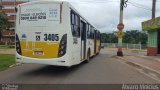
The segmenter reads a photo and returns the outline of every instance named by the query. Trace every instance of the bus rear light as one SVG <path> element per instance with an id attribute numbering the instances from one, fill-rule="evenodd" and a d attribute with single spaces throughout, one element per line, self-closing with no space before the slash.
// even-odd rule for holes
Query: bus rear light
<path id="1" fill-rule="evenodd" d="M 62 46 L 59 48 L 63 50 L 63 49 L 66 47 Z"/>
<path id="2" fill-rule="evenodd" d="M 64 45 L 65 43 L 65 41 L 62 41 L 61 44 Z"/>
<path id="3" fill-rule="evenodd" d="M 16 35 L 16 50 L 18 54 L 22 55 L 20 43 L 20 41 L 17 34 Z"/>
<path id="4" fill-rule="evenodd" d="M 67 34 L 63 35 L 63 36 L 60 42 L 59 48 L 58 57 L 61 57 L 65 55 L 66 54 L 67 42 Z"/>
<path id="5" fill-rule="evenodd" d="M 16 14 L 18 10 L 16 6 L 15 9 Z"/>

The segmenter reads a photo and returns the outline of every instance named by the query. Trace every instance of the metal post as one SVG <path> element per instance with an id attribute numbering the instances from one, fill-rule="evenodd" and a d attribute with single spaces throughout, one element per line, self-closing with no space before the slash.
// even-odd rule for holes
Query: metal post
<path id="1" fill-rule="evenodd" d="M 122 37 L 120 38 L 119 36 L 118 38 L 118 47 L 117 56 L 123 56 L 122 48 Z M 120 12 L 119 23 L 123 23 L 123 8 L 124 0 L 120 0 Z"/>
<path id="2" fill-rule="evenodd" d="M 140 50 L 142 50 L 142 44 L 140 44 Z"/>
<path id="3" fill-rule="evenodd" d="M 156 18 L 155 17 L 156 5 L 156 0 L 153 0 L 152 5 L 152 19 Z"/>

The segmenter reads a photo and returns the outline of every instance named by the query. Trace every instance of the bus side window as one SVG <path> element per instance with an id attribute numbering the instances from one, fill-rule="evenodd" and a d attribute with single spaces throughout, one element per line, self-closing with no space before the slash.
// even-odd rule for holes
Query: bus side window
<path id="1" fill-rule="evenodd" d="M 100 32 L 98 32 L 98 38 L 100 41 Z"/>
<path id="2" fill-rule="evenodd" d="M 91 36 L 90 34 L 91 37 L 89 38 L 94 39 L 94 29 L 91 25 L 91 31 L 90 32 Z"/>
<path id="3" fill-rule="evenodd" d="M 90 38 L 90 33 L 91 29 L 90 31 L 91 27 L 92 26 L 88 25 L 87 37 L 88 38 Z"/>
<path id="4" fill-rule="evenodd" d="M 77 15 L 75 15 L 76 20 L 75 18 L 76 22 L 76 25 L 75 23 L 77 34 L 77 36 L 80 37 L 80 17 Z"/>
<path id="5" fill-rule="evenodd" d="M 95 36 L 98 41 L 99 38 L 99 34 L 97 30 L 96 31 Z"/>
<path id="6" fill-rule="evenodd" d="M 72 35 L 75 37 L 80 37 L 80 17 L 72 11 L 71 12 L 71 23 Z"/>
<path id="7" fill-rule="evenodd" d="M 75 24 L 74 20 L 75 22 L 74 17 L 74 15 L 75 14 L 71 13 L 71 28 L 73 36 L 75 32 L 74 31 L 74 22 Z"/>
<path id="8" fill-rule="evenodd" d="M 92 40 L 92 27 L 91 25 L 90 32 L 90 37 Z"/>
<path id="9" fill-rule="evenodd" d="M 88 39 L 88 34 L 89 28 L 89 24 L 86 24 L 86 27 L 87 37 Z"/>
<path id="10" fill-rule="evenodd" d="M 97 33 L 97 37 L 98 41 L 100 39 L 100 35 L 98 31 Z"/>

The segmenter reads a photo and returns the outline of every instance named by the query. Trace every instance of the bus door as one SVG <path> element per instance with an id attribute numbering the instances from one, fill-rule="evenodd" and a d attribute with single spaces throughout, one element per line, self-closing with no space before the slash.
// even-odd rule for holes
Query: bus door
<path id="1" fill-rule="evenodd" d="M 80 26 L 81 24 L 80 30 L 81 28 L 81 60 L 84 60 L 86 57 L 86 23 L 82 21 L 81 20 Z"/>
<path id="2" fill-rule="evenodd" d="M 96 32 L 97 33 L 95 29 L 94 31 L 94 54 L 96 54 L 96 49 L 97 45 L 96 47 L 97 43 L 96 45 L 97 42 L 96 37 L 97 37 L 96 34 L 97 36 Z"/>

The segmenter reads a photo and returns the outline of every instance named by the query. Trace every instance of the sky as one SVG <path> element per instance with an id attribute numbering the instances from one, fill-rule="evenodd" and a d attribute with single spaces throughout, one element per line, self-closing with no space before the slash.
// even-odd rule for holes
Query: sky
<path id="1" fill-rule="evenodd" d="M 117 25 L 119 22 L 119 15 L 120 9 L 119 11 L 120 4 L 120 0 L 68 0 L 86 19 L 98 29 L 102 32 L 110 32 L 117 31 Z M 152 9 L 152 0 L 128 0 L 127 6 L 124 10 L 123 22 L 125 26 L 124 29 L 124 31 L 135 30 L 142 30 L 141 23 L 142 22 L 151 19 Z M 157 0 L 156 7 L 156 17 L 160 16 L 160 0 Z"/>
<path id="2" fill-rule="evenodd" d="M 117 31 L 117 25 L 119 22 L 119 16 L 120 8 L 119 10 L 120 4 L 120 0 L 65 0 L 68 1 L 80 12 L 80 14 L 84 17 L 92 24 L 98 29 L 102 32 L 110 32 Z M 124 31 L 135 30 L 142 30 L 141 22 L 151 19 L 152 7 L 152 0 L 128 0 L 127 5 L 127 6 L 124 10 L 123 22 L 125 26 L 124 29 Z M 160 16 L 160 0 L 157 0 L 156 5 L 156 17 Z"/>

